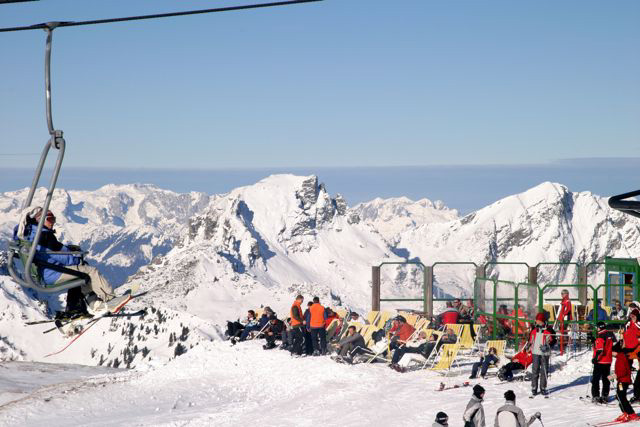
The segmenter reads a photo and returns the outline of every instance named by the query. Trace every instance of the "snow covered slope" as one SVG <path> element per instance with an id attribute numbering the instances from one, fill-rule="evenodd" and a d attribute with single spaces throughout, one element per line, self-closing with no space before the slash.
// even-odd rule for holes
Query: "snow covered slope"
<path id="1" fill-rule="evenodd" d="M 435 392 L 441 380 L 450 385 L 466 382 L 470 366 L 465 363 L 462 375 L 446 378 L 436 372 L 424 370 L 400 374 L 381 364 L 348 365 L 335 363 L 327 357 L 291 358 L 287 352 L 277 350 L 263 351 L 259 342 L 248 342 L 232 347 L 222 341 L 203 344 L 180 358 L 149 372 L 130 371 L 118 372 L 93 369 L 93 376 L 86 378 L 92 371 L 82 367 L 13 363 L 0 366 L 4 379 L 0 378 L 0 403 L 0 422 L 0 426 L 66 426 L 70 424 L 88 426 L 231 426 L 258 425 L 268 427 L 293 426 L 431 426 L 438 411 L 448 413 L 450 426 L 463 426 L 462 415 L 472 393 L 472 387 L 461 387 L 439 392 Z M 503 393 L 512 389 L 528 420 L 538 410 L 546 427 L 581 427 L 612 420 L 621 413 L 616 404 L 595 406 L 579 400 L 587 391 L 591 367 L 591 354 L 573 360 L 561 371 L 554 370 L 549 380 L 550 399 L 528 399 L 530 382 L 502 383 L 494 376 L 484 380 L 471 380 L 483 385 L 486 390 L 483 406 L 488 427 L 493 425 L 497 409 L 504 404 Z M 42 387 L 34 390 L 33 371 L 38 372 Z M 554 353 L 552 364 L 559 360 Z M 536 420 L 531 426 L 542 425 Z"/>
<path id="2" fill-rule="evenodd" d="M 149 263 L 153 257 L 166 253 L 180 237 L 189 218 L 207 205 L 211 197 L 203 193 L 180 194 L 158 188 L 152 185 L 133 184 L 129 185 L 108 185 L 93 191 L 68 191 L 61 189 L 56 190 L 50 208 L 57 217 L 56 230 L 61 241 L 79 244 L 90 253 L 90 260 L 96 263 L 113 284 L 122 284 L 129 275 L 135 273 L 140 267 Z M 27 189 L 0 194 L 0 237 L 4 240 L 9 238 L 18 219 L 21 206 L 28 193 Z M 47 191 L 42 188 L 37 191 L 34 201 L 34 206 L 42 203 Z"/>

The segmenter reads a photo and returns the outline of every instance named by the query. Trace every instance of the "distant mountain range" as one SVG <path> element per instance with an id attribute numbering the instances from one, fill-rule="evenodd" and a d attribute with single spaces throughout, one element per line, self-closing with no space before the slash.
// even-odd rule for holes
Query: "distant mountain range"
<path id="1" fill-rule="evenodd" d="M 235 319 L 251 308 L 269 305 L 281 315 L 286 315 L 294 295 L 319 296 L 325 304 L 347 306 L 362 312 L 370 310 L 371 266 L 386 261 L 419 260 L 428 265 L 440 261 L 524 261 L 532 265 L 545 261 L 596 261 L 607 255 L 629 257 L 640 255 L 640 222 L 610 209 L 604 199 L 586 192 L 574 193 L 561 184 L 543 183 L 523 193 L 508 197 L 463 217 L 440 202 L 402 198 L 374 200 L 351 208 L 340 194 L 332 195 L 316 176 L 273 175 L 254 184 L 218 196 L 199 193 L 179 194 L 148 185 L 110 185 L 93 192 L 57 190 L 52 207 L 58 218 L 57 229 L 61 240 L 79 243 L 91 252 L 92 258 L 114 283 L 139 282 L 148 293 L 131 307 L 152 307 L 166 323 L 154 336 L 154 344 L 144 360 L 141 355 L 130 358 L 134 347 L 143 348 L 145 334 L 128 335 L 127 328 L 154 328 L 154 322 L 120 321 L 121 327 L 109 326 L 101 332 L 86 335 L 71 358 L 81 363 L 115 362 L 114 345 L 134 365 L 173 357 L 169 345 L 184 327 L 191 331 L 185 345 L 197 345 L 198 340 L 215 338 L 226 319 Z M 0 358 L 39 359 L 47 346 L 60 338 L 48 333 L 44 341 L 37 327 L 24 327 L 23 320 L 45 317 L 46 307 L 5 277 L 1 277 L 0 307 L 5 307 L 0 328 Z M 383 270 L 383 297 L 420 297 L 421 293 L 420 272 L 390 265 Z M 436 291 L 443 295 L 470 296 L 475 271 L 471 268 L 441 266 L 436 271 Z M 25 190 L 0 194 L 0 228 L 7 239 L 16 221 Z M 540 280 L 560 283 L 575 280 L 574 268 L 552 267 L 541 269 Z M 489 271 L 504 279 L 522 280 L 527 273 L 516 265 Z"/>

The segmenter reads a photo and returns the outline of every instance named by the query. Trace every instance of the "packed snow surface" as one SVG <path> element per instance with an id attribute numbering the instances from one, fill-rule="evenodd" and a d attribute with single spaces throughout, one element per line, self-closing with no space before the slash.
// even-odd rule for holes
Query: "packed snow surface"
<path id="1" fill-rule="evenodd" d="M 204 344 L 165 365 L 147 372 L 133 371 L 101 373 L 81 381 L 68 382 L 63 376 L 68 366 L 47 365 L 41 374 L 42 388 L 33 387 L 30 369 L 40 366 L 15 363 L 0 365 L 0 372 L 8 372 L 11 380 L 0 382 L 0 399 L 11 393 L 23 394 L 20 400 L 0 405 L 0 426 L 61 426 L 73 424 L 87 426 L 129 425 L 136 426 L 232 426 L 250 425 L 273 426 L 430 426 L 439 410 L 449 414 L 451 426 L 462 426 L 462 414 L 472 391 L 470 387 L 435 392 L 440 382 L 453 384 L 465 381 L 466 375 L 446 379 L 435 372 L 419 371 L 400 374 L 381 364 L 348 365 L 335 363 L 328 357 L 292 358 L 288 352 L 279 350 L 263 351 L 260 342 L 245 342 L 232 347 L 229 343 L 217 341 Z M 577 399 L 586 393 L 590 367 L 590 354 L 585 354 L 549 378 L 550 399 L 528 399 L 529 383 L 517 382 L 499 385 L 497 378 L 480 381 L 486 389 L 484 406 L 488 425 L 492 425 L 497 408 L 504 403 L 503 394 L 508 389 L 514 390 L 527 417 L 540 410 L 544 426 L 584 426 L 590 423 L 614 419 L 621 412 L 615 407 L 592 406 Z M 76 377 L 84 377 L 87 368 L 77 367 Z"/>

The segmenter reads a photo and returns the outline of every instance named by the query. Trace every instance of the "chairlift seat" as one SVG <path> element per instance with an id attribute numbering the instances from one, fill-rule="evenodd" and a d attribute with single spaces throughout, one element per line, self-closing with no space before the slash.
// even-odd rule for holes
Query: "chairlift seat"
<path id="1" fill-rule="evenodd" d="M 23 239 L 19 239 L 9 244 L 9 259 L 8 266 L 11 277 L 17 282 L 23 286 L 42 292 L 51 293 L 73 288 L 90 283 L 90 277 L 85 273 L 81 272 L 58 265 L 34 259 L 29 268 L 28 276 L 25 275 L 24 266 L 27 265 L 28 255 L 32 247 L 33 242 Z M 46 268 L 54 270 L 74 276 L 75 278 L 53 284 L 47 284 L 43 279 L 40 273 L 40 268 Z M 72 255 L 84 255 L 84 252 L 78 251 L 45 251 L 49 254 Z M 20 268 L 16 269 L 14 262 L 16 255 L 20 261 Z"/>

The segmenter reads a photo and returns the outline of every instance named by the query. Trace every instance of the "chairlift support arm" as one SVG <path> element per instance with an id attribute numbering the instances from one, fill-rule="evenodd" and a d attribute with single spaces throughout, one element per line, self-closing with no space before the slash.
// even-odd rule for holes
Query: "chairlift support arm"
<path id="1" fill-rule="evenodd" d="M 625 200 L 635 197 L 640 196 L 640 190 L 630 192 L 610 197 L 608 201 L 609 206 L 614 209 L 618 210 L 624 213 L 640 218 L 640 201 L 632 200 Z"/>
<path id="2" fill-rule="evenodd" d="M 45 91 L 46 117 L 49 135 L 49 139 L 45 144 L 27 197 L 23 205 L 23 211 L 31 206 L 50 149 L 59 150 L 49 185 L 44 204 L 42 205 L 43 213 L 40 217 L 35 235 L 27 257 L 27 262 L 23 265 L 24 273 L 22 279 L 15 270 L 13 260 L 18 251 L 23 250 L 11 242 L 10 246 L 8 267 L 11 277 L 22 286 L 46 293 L 52 293 L 80 286 L 86 283 L 82 278 L 75 279 L 58 286 L 45 287 L 35 282 L 30 273 L 46 217 L 56 185 L 64 157 L 66 143 L 63 136 L 63 131 L 54 129 L 52 110 L 51 74 L 51 56 L 53 32 L 61 23 L 56 22 L 46 23 L 44 29 L 47 34 L 45 50 Z"/>

